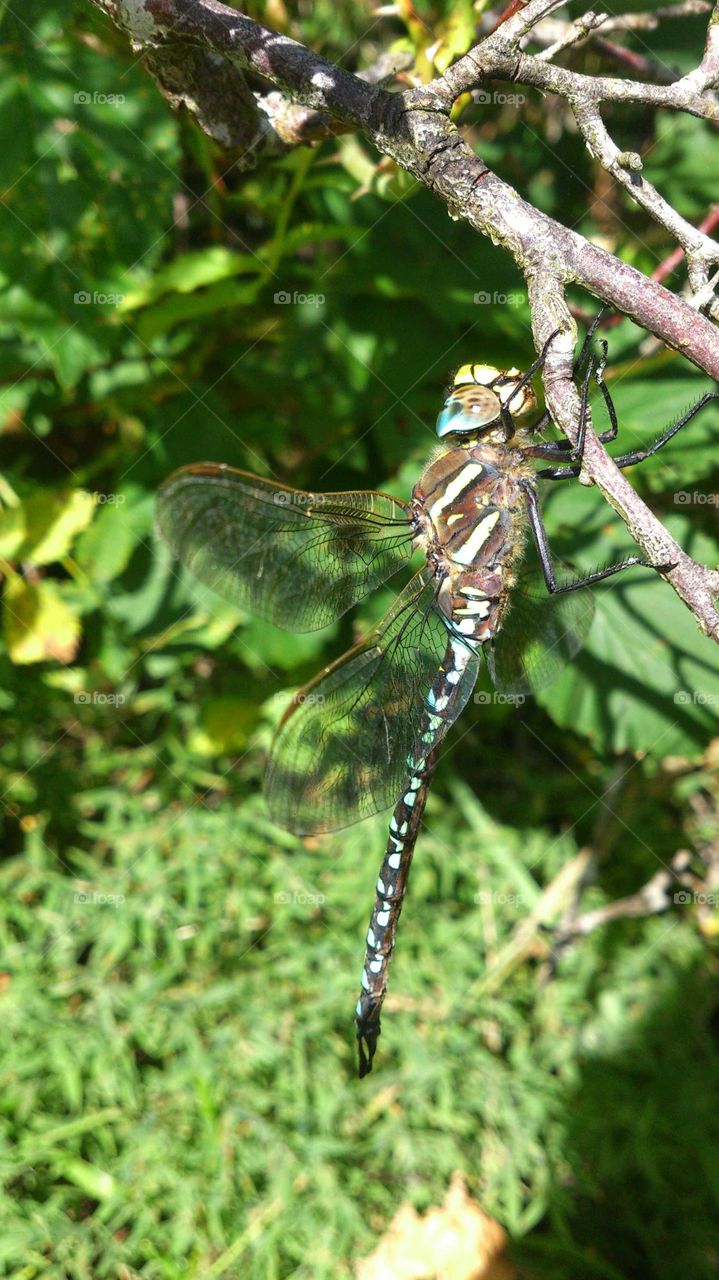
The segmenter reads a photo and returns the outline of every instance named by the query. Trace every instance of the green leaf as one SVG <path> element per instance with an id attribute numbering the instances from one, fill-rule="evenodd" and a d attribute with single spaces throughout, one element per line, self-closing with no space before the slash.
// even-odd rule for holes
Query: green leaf
<path id="1" fill-rule="evenodd" d="M 250 733 L 257 723 L 257 704 L 242 697 L 224 696 L 208 699 L 203 706 L 199 725 L 190 741 L 191 748 L 200 754 L 210 756 L 245 749 Z"/>
<path id="2" fill-rule="evenodd" d="M 58 1158 L 52 1161 L 56 1171 L 87 1195 L 93 1199 L 101 1202 L 109 1199 L 118 1192 L 118 1184 L 116 1180 L 110 1173 L 97 1168 L 86 1161 L 76 1158 Z"/>
<path id="3" fill-rule="evenodd" d="M 116 494 L 114 502 L 102 505 L 98 508 L 96 518 L 80 537 L 75 552 L 77 561 L 93 580 L 99 583 L 108 583 L 121 574 L 127 566 L 137 543 L 137 534 L 125 508 L 124 495 Z"/>
<path id="4" fill-rule="evenodd" d="M 126 295 L 120 309 L 124 314 L 156 302 L 165 295 L 170 293 L 189 294 L 198 289 L 228 278 L 243 274 L 257 274 L 264 271 L 264 265 L 259 257 L 230 250 L 220 246 L 216 246 L 180 255 Z"/>
<path id="5" fill-rule="evenodd" d="M 719 646 L 701 633 L 694 617 L 668 584 L 649 570 L 635 568 L 594 590 L 596 612 L 588 642 L 558 682 L 541 694 L 539 699 L 560 725 L 588 736 L 600 752 L 624 752 L 661 757 L 678 754 L 696 758 L 716 734 L 719 721 Z M 697 559 L 711 565 L 718 558 L 716 545 L 691 533 L 688 521 L 676 518 L 667 522 L 674 536 Z M 607 556 L 594 562 L 606 563 Z"/>
<path id="6" fill-rule="evenodd" d="M 254 303 L 263 283 L 259 278 L 251 283 L 238 283 L 233 280 L 224 280 L 200 292 L 184 296 L 179 294 L 173 295 L 143 313 L 138 324 L 138 332 L 143 341 L 149 344 L 182 322 L 209 316 L 223 310 L 249 306 Z"/>

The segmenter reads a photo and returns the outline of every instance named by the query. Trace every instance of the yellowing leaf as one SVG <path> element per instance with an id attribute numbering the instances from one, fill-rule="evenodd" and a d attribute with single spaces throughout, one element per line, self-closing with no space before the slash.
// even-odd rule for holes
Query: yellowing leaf
<path id="1" fill-rule="evenodd" d="M 36 565 L 41 565 L 59 561 L 66 555 L 74 539 L 92 520 L 96 508 L 92 495 L 82 490 L 52 492 L 42 491 L 34 494 L 18 506 L 0 513 L 0 555 L 13 560 L 27 560 Z"/>
<path id="2" fill-rule="evenodd" d="M 18 553 L 25 540 L 26 526 L 25 514 L 22 505 L 0 509 L 0 558 L 7 560 L 14 560 L 18 558 Z"/>
<path id="3" fill-rule="evenodd" d="M 18 575 L 7 580 L 4 593 L 4 628 L 9 656 L 14 663 L 23 664 L 52 660 L 68 663 L 75 657 L 80 641 L 80 623 L 61 596 L 54 582 L 29 583 Z"/>

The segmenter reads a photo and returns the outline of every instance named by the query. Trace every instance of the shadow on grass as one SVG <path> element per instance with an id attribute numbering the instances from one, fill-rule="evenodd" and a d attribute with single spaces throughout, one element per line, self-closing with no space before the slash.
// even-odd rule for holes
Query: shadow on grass
<path id="1" fill-rule="evenodd" d="M 676 997 L 637 1022 L 635 1034 L 618 1049 L 584 1062 L 580 1086 L 567 1102 L 568 1124 L 562 1168 L 555 1168 L 547 1213 L 541 1223 L 514 1252 L 524 1277 L 542 1276 L 542 1280 L 582 1280 L 597 1276 L 615 1280 L 706 1280 L 719 1274 L 719 1064 L 715 1045 L 719 1031 L 719 988 L 713 975 L 696 971 Z"/>

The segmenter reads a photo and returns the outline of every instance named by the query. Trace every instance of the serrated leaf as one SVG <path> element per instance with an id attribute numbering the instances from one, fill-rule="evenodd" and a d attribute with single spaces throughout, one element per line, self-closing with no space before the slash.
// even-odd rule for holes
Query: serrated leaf
<path id="1" fill-rule="evenodd" d="M 11 660 L 20 665 L 51 660 L 68 663 L 76 656 L 80 640 L 80 623 L 63 599 L 55 583 L 48 581 L 32 584 L 19 576 L 14 576 L 6 582 L 3 598 L 3 620 L 7 646 Z"/>

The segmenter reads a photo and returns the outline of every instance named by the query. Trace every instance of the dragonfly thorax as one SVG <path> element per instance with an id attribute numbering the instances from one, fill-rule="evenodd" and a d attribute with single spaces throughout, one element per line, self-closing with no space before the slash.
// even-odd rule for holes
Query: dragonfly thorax
<path id="1" fill-rule="evenodd" d="M 413 492 L 412 509 L 416 531 L 416 544 L 423 549 L 439 584 L 438 602 L 444 614 L 469 642 L 482 643 L 498 632 L 516 565 L 523 549 L 525 520 L 520 484 L 529 469 L 520 450 L 484 442 L 448 450 L 430 461 Z"/>
<path id="2" fill-rule="evenodd" d="M 536 396 L 529 384 L 522 386 L 523 373 L 515 368 L 503 370 L 491 365 L 469 364 L 460 367 L 454 378 L 452 388 L 437 419 L 436 430 L 440 438 L 450 434 L 461 434 L 499 444 L 508 443 L 518 428 L 513 419 L 525 419 L 537 409 Z M 503 408 L 509 412 L 502 417 Z"/>

